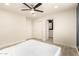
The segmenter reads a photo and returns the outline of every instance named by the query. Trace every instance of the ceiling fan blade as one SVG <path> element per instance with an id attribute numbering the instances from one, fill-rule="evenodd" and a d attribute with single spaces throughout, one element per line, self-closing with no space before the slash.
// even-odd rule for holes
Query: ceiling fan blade
<path id="1" fill-rule="evenodd" d="M 31 9 L 32 9 L 30 6 L 25 3 L 23 3 L 24 5 Z"/>
<path id="2" fill-rule="evenodd" d="M 45 11 L 43 11 L 34 9 L 36 10 L 33 11 L 43 12 Z"/>
<path id="3" fill-rule="evenodd" d="M 30 10 L 32 9 L 21 9 L 23 11 Z"/>
<path id="4" fill-rule="evenodd" d="M 41 3 L 37 3 L 39 4 L 35 5 L 34 9 L 40 6 L 41 5 L 43 4 Z"/>

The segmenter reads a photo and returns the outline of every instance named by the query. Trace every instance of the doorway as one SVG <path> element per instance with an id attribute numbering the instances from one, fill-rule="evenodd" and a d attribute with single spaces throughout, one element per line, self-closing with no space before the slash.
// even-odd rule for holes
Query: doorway
<path id="1" fill-rule="evenodd" d="M 48 20 L 48 41 L 51 43 L 53 43 L 53 20 Z"/>

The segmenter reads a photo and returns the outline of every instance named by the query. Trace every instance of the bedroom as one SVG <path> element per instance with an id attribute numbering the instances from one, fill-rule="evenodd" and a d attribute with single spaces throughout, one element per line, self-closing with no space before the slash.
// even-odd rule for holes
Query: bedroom
<path id="1" fill-rule="evenodd" d="M 39 43 L 35 43 L 35 44 L 39 45 L 40 44 L 46 45 L 49 44 L 48 46 L 50 45 L 51 47 L 51 44 L 56 46 L 57 48 L 61 49 L 65 49 L 65 50 L 69 49 L 67 53 L 63 51 L 64 52 L 60 51 L 64 54 L 61 55 L 78 55 L 77 45 L 75 45 L 79 43 L 78 41 L 77 43 L 76 34 L 76 11 L 78 7 L 77 6 L 79 5 L 75 3 L 56 3 L 58 4 L 50 3 L 41 3 L 40 4 L 40 6 L 34 9 L 33 7 L 40 3 L 38 3 L 0 3 L 0 46 L 1 52 L 0 50 L 0 55 L 6 55 L 10 54 L 7 52 L 6 54 L 7 49 L 8 51 L 9 46 L 13 46 L 12 48 L 15 46 L 13 45 L 17 46 L 17 45 L 22 42 L 26 42 L 26 43 L 29 42 L 30 43 L 29 39 L 30 41 L 31 39 Z M 53 32 L 51 32 L 53 35 L 51 40 L 49 40 L 49 31 L 48 20 L 53 20 Z M 46 52 L 47 52 L 46 54 L 44 53 L 46 55 L 54 55 L 50 53 L 51 51 L 44 51 L 45 49 L 41 51 Z M 31 9 L 25 5 L 26 4 L 32 7 Z M 35 55 L 42 55 L 41 53 L 37 54 L 36 52 L 35 52 L 36 54 L 33 54 Z M 39 10 L 41 10 L 41 12 L 35 11 L 36 9 Z M 50 50 L 50 48 L 46 48 L 48 49 Z M 32 54 L 31 54 L 28 55 L 34 55 Z M 36 45 L 34 46 L 38 47 Z M 39 50 L 36 51 L 39 52 Z M 25 9 L 30 9 L 28 10 Z M 32 52 L 27 52 L 30 53 Z M 23 44 L 25 43 L 23 43 L 21 43 Z M 19 48 L 21 48 L 20 46 Z M 16 55 L 15 53 L 14 55 Z M 3 51 L 5 52 L 2 52 Z"/>

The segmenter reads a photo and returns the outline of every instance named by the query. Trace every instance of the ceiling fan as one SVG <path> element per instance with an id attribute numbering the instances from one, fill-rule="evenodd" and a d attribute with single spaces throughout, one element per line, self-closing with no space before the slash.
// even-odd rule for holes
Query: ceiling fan
<path id="1" fill-rule="evenodd" d="M 21 3 L 23 4 L 29 8 L 30 9 L 22 9 L 22 11 L 25 11 L 30 10 L 33 15 L 34 11 L 40 12 L 43 13 L 44 11 L 36 9 L 43 4 L 41 3 L 39 3 L 34 6 L 35 5 L 30 5 L 30 6 L 26 3 Z"/>

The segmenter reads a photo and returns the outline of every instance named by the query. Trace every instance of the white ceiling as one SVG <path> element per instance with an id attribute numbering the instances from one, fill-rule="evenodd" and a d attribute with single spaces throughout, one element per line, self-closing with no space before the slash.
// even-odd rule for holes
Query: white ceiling
<path id="1" fill-rule="evenodd" d="M 0 9 L 4 9 L 9 11 L 17 13 L 27 17 L 28 18 L 36 19 L 42 17 L 53 14 L 54 13 L 67 9 L 71 8 L 76 7 L 77 4 L 73 3 L 54 3 L 56 4 L 52 3 L 44 3 L 40 6 L 36 9 L 38 9 L 44 11 L 43 13 L 37 12 L 35 12 L 36 16 L 34 16 L 34 15 L 29 12 L 31 11 L 21 11 L 21 9 L 25 9 L 23 8 L 27 9 L 29 8 L 21 3 L 10 3 L 10 5 L 5 5 L 5 3 L 0 3 Z M 58 8 L 54 8 L 54 6 L 58 6 Z M 36 5 L 34 4 L 38 4 L 36 3 L 32 3 L 32 4 Z M 30 5 L 31 3 L 26 3 Z"/>

